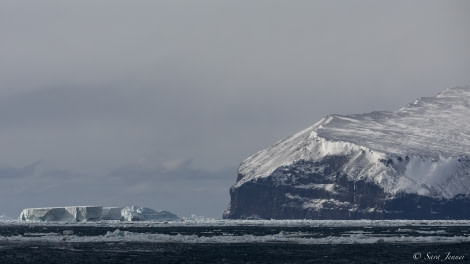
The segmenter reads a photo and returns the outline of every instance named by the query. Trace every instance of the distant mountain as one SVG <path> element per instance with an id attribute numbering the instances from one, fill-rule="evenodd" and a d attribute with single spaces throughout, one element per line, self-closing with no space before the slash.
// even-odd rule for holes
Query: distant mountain
<path id="1" fill-rule="evenodd" d="M 13 220 L 13 219 L 5 215 L 0 215 L 0 221 L 6 221 Z"/>
<path id="2" fill-rule="evenodd" d="M 241 163 L 236 184 L 230 188 L 231 201 L 228 208 L 224 213 L 224 218 L 311 219 L 470 219 L 470 86 L 447 89 L 434 97 L 423 97 L 394 112 L 378 112 L 350 115 L 332 115 L 324 118 L 312 126 L 257 153 Z"/>

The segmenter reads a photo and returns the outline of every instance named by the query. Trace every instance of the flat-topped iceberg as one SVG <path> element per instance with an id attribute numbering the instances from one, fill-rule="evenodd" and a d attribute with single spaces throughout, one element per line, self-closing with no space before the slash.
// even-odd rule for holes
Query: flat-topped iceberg
<path id="1" fill-rule="evenodd" d="M 158 211 L 145 207 L 136 206 L 122 207 L 84 206 L 70 206 L 66 207 L 29 208 L 23 210 L 20 215 L 19 219 L 25 221 L 94 221 L 109 220 L 132 221 L 177 221 L 181 219 L 176 215 L 167 211 Z"/>

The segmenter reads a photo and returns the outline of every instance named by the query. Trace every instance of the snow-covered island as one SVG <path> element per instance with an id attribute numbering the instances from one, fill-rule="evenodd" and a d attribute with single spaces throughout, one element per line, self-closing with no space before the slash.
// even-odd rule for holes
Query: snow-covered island
<path id="1" fill-rule="evenodd" d="M 94 221 L 109 220 L 132 221 L 177 221 L 182 220 L 176 215 L 167 211 L 158 211 L 145 207 L 138 206 L 118 207 L 88 206 L 69 206 L 67 207 L 59 207 L 33 208 L 23 209 L 20 215 L 19 219 L 25 221 Z"/>
<path id="2" fill-rule="evenodd" d="M 378 112 L 350 115 L 329 115 L 310 127 L 259 152 L 242 162 L 238 170 L 237 183 L 230 188 L 231 201 L 228 208 L 224 213 L 224 218 L 237 219 L 255 218 L 268 219 L 470 219 L 470 86 L 447 89 L 434 97 L 423 97 L 394 112 Z"/>

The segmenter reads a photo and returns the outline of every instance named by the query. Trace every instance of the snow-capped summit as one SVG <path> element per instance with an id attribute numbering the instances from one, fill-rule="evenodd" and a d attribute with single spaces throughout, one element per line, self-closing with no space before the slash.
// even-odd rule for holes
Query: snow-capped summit
<path id="1" fill-rule="evenodd" d="M 231 189 L 231 203 L 224 215 L 229 218 L 259 217 L 264 218 L 329 218 L 352 218 L 357 217 L 368 218 L 401 217 L 407 214 L 390 214 L 391 210 L 406 212 L 399 208 L 395 208 L 396 198 L 413 195 L 428 202 L 427 198 L 441 201 L 470 196 L 470 86 L 447 89 L 434 97 L 423 97 L 394 112 L 374 112 L 365 114 L 343 115 L 331 115 L 292 136 L 280 141 L 270 148 L 261 151 L 242 162 L 239 168 L 237 182 Z M 448 209 L 430 208 L 431 216 L 442 217 L 438 211 Z M 379 198 L 368 192 L 383 196 L 378 205 L 369 201 Z M 264 209 L 257 211 L 256 201 L 264 202 Z M 259 187 L 264 192 L 262 200 L 255 192 Z M 350 192 L 349 184 L 353 187 L 349 198 L 344 197 L 344 191 Z M 427 206 L 417 202 L 415 207 L 419 209 Z M 361 185 L 363 193 L 358 193 L 357 185 Z M 426 216 L 413 215 L 417 218 L 429 218 Z"/>

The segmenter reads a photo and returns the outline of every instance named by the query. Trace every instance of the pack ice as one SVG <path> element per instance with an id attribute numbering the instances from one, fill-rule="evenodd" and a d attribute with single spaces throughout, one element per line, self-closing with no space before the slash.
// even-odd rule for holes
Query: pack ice
<path id="1" fill-rule="evenodd" d="M 378 112 L 348 115 L 331 115 L 294 135 L 278 142 L 273 146 L 259 152 L 242 162 L 238 170 L 237 182 L 230 189 L 231 200 L 228 208 L 224 213 L 224 218 L 303 219 L 470 219 L 470 86 L 447 89 L 433 97 L 423 97 L 394 112 Z"/>
<path id="2" fill-rule="evenodd" d="M 138 206 L 118 207 L 88 206 L 71 206 L 67 207 L 59 207 L 37 208 L 33 208 L 23 209 L 20 215 L 20 220 L 29 221 L 93 221 L 110 220 L 133 221 L 177 221 L 181 219 L 176 215 L 167 211 L 158 211 L 145 207 Z"/>

